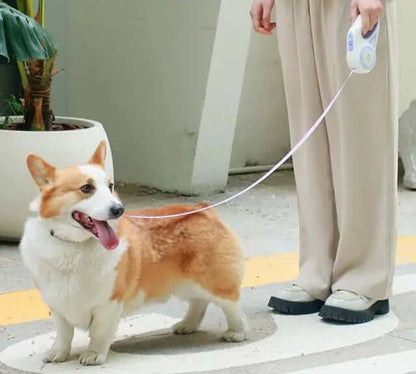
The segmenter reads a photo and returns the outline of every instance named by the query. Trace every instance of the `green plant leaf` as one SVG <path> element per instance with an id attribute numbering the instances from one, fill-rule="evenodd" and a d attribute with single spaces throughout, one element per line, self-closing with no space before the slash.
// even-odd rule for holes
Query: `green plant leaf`
<path id="1" fill-rule="evenodd" d="M 4 23 L 2 14 L 0 11 L 0 55 L 1 55 L 5 57 L 9 60 L 10 60 L 7 47 L 5 33 L 1 31 L 4 30 Z"/>
<path id="2" fill-rule="evenodd" d="M 6 102 L 8 105 L 11 111 L 14 115 L 23 115 L 24 113 L 24 109 L 23 105 L 20 100 L 15 97 L 14 95 L 10 95 L 10 97 Z"/>
<path id="3" fill-rule="evenodd" d="M 48 60 L 56 55 L 57 51 L 56 45 L 49 33 L 43 28 L 33 19 L 4 3 L 0 2 L 0 55 L 4 56 L 9 60 L 12 54 L 18 61 Z"/>

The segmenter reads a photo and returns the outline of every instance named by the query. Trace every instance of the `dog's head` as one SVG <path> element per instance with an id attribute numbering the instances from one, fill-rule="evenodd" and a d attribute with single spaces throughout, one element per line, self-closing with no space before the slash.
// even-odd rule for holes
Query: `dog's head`
<path id="1" fill-rule="evenodd" d="M 77 241 L 83 241 L 93 237 L 99 240 L 106 249 L 113 249 L 118 246 L 119 240 L 109 220 L 117 220 L 124 212 L 124 208 L 113 190 L 113 182 L 109 179 L 104 170 L 104 164 L 106 153 L 106 142 L 102 141 L 88 162 L 84 165 L 59 169 L 49 164 L 38 155 L 30 154 L 27 158 L 27 166 L 41 193 L 38 199 L 32 205 L 32 209 L 36 210 L 43 219 L 49 220 L 51 225 L 59 226 L 59 230 L 64 231 L 63 235 L 70 240 Z"/>

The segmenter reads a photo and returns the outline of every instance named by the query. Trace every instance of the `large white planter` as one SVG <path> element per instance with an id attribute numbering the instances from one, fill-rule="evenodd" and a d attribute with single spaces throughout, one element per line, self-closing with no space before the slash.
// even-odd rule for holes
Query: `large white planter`
<path id="1" fill-rule="evenodd" d="M 87 162 L 101 140 L 106 139 L 108 146 L 106 164 L 107 173 L 113 178 L 113 162 L 107 136 L 103 127 L 99 122 L 85 119 L 65 117 L 57 117 L 55 121 L 82 125 L 88 128 L 75 130 L 42 132 L 0 130 L 0 239 L 18 240 L 21 236 L 24 223 L 28 216 L 33 215 L 29 210 L 29 204 L 39 193 L 27 169 L 26 162 L 26 156 L 30 153 L 38 154 L 54 166 L 63 167 Z M 14 117 L 13 121 L 19 120 L 19 117 Z"/>

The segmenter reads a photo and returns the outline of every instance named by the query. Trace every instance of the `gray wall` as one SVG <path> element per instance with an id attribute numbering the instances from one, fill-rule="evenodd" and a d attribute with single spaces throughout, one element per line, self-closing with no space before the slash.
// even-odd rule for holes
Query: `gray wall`
<path id="1" fill-rule="evenodd" d="M 416 98 L 416 55 L 414 45 L 415 27 L 416 1 L 404 0 L 400 1 L 397 1 L 398 19 L 398 32 L 399 36 L 398 40 L 399 44 L 399 113 L 400 117 L 406 109 L 407 110 L 411 104 Z"/>
<path id="2" fill-rule="evenodd" d="M 89 117 L 101 121 L 107 130 L 113 148 L 117 179 L 129 182 L 136 182 L 162 188 L 182 190 L 182 182 L 190 177 L 205 95 L 220 1 L 188 0 L 167 1 L 159 0 L 125 0 L 122 7 L 114 8 L 110 0 L 71 0 L 68 9 L 68 45 L 69 111 L 71 115 Z M 263 37 L 251 32 L 248 56 L 231 158 L 231 168 L 255 164 L 269 164 L 275 162 L 288 148 L 288 132 L 285 100 L 275 35 L 268 37 Z M 248 2 L 240 2 L 245 14 L 239 22 L 248 28 Z M 91 13 L 99 14 L 92 23 L 90 17 Z M 157 27 L 154 20 L 158 20 L 162 27 Z M 236 34 L 235 43 L 239 42 Z"/>
<path id="3" fill-rule="evenodd" d="M 287 113 L 276 35 L 265 36 L 252 32 L 240 105 L 237 125 L 234 139 L 231 163 L 231 168 L 258 165 L 266 165 L 273 164 L 287 152 L 289 145 L 289 137 Z"/>
<path id="4" fill-rule="evenodd" d="M 69 112 L 73 115 L 93 118 L 102 122 L 107 130 L 112 146 L 115 161 L 116 177 L 120 180 L 152 185 L 160 188 L 181 189 L 182 179 L 189 179 L 192 172 L 194 151 L 204 97 L 219 8 L 219 0 L 177 0 L 173 1 L 155 0 L 123 0 L 122 7 L 111 0 L 70 0 L 69 5 L 68 57 L 69 67 Z"/>

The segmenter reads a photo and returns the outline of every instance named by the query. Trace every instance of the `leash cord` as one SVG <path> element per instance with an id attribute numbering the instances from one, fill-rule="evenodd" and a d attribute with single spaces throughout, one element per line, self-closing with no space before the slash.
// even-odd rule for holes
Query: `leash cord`
<path id="1" fill-rule="evenodd" d="M 181 213 L 155 216 L 139 215 L 134 215 L 126 214 L 125 216 L 130 218 L 147 219 L 163 219 L 181 217 L 197 213 L 223 205 L 248 192 L 266 179 L 284 164 L 313 134 L 322 122 L 331 109 L 346 86 L 355 71 L 351 70 L 348 76 L 332 100 L 320 116 L 313 125 L 295 145 L 286 155 L 265 174 L 253 183 L 241 191 L 225 199 L 205 207 L 200 208 L 195 210 Z"/>

